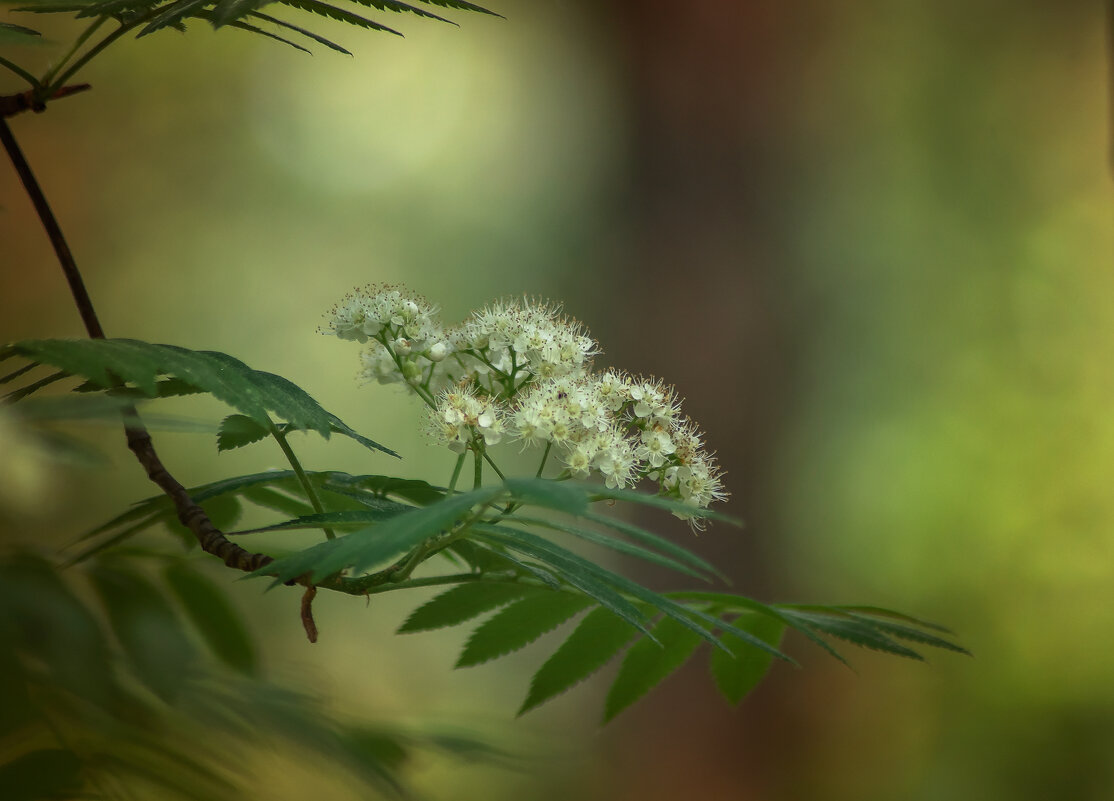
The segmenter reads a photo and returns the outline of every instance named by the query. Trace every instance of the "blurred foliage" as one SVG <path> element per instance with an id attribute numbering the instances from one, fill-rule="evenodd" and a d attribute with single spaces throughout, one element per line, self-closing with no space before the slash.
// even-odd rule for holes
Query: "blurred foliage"
<path id="1" fill-rule="evenodd" d="M 216 584 L 195 569 L 189 558 L 140 552 L 108 557 L 62 572 L 44 558 L 25 550 L 0 557 L 0 779 L 4 798 L 16 801 L 59 797 L 239 799 L 252 793 L 251 753 L 265 744 L 296 747 L 301 758 L 314 760 L 318 772 L 348 774 L 379 795 L 403 795 L 402 770 L 415 750 L 439 749 L 471 758 L 498 758 L 498 752 L 476 738 L 340 721 L 316 697 L 274 685 L 262 677 L 253 639 Z M 162 578 L 147 575 L 153 561 L 163 563 Z"/>

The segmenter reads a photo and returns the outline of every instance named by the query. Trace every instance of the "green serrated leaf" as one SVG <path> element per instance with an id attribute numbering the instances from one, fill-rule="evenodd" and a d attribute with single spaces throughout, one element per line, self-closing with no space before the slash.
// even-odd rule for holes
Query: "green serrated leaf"
<path id="1" fill-rule="evenodd" d="M 538 560 L 554 571 L 556 576 L 595 600 L 641 631 L 649 635 L 645 618 L 634 605 L 614 589 L 612 580 L 619 577 L 543 539 L 515 529 L 486 525 L 474 525 L 472 536 Z"/>
<path id="2" fill-rule="evenodd" d="M 674 559 L 718 578 L 722 581 L 729 583 L 726 576 L 710 563 L 701 557 L 661 536 L 645 530 L 631 523 L 605 515 L 589 512 L 582 516 L 588 520 L 601 524 L 626 535 L 644 544 L 660 550 Z"/>
<path id="3" fill-rule="evenodd" d="M 351 475 L 344 473 L 333 473 L 324 485 L 326 489 L 335 490 L 341 488 L 359 491 L 381 497 L 393 496 L 423 506 L 435 503 L 446 496 L 446 490 L 421 480 L 399 478 L 381 475 Z"/>
<path id="4" fill-rule="evenodd" d="M 550 590 L 524 597 L 502 609 L 478 627 L 470 636 L 455 667 L 467 667 L 494 659 L 524 647 L 570 618 L 591 604 L 592 600 L 582 595 Z"/>
<path id="5" fill-rule="evenodd" d="M 525 505 L 538 506 L 574 515 L 582 515 L 588 510 L 588 494 L 583 488 L 551 480 L 536 478 L 508 479 L 504 482 L 511 499 Z"/>
<path id="6" fill-rule="evenodd" d="M 438 595 L 414 610 L 399 628 L 397 633 L 409 633 L 443 628 L 460 624 L 513 601 L 535 590 L 528 585 L 509 583 L 494 583 L 477 581 L 460 584 Z"/>
<path id="7" fill-rule="evenodd" d="M 324 542 L 293 555 L 279 559 L 248 575 L 253 576 L 266 575 L 276 577 L 275 583 L 282 583 L 308 573 L 315 582 L 348 567 L 357 572 L 381 563 L 410 549 L 429 538 L 451 529 L 472 511 L 473 507 L 487 505 L 501 493 L 499 488 L 485 488 L 450 497 L 436 504 L 402 513 L 372 527 Z"/>
<path id="8" fill-rule="evenodd" d="M 567 639 L 541 667 L 532 679 L 529 692 L 518 713 L 520 715 L 569 689 L 590 676 L 605 665 L 637 635 L 638 631 L 628 623 L 605 608 L 600 607 L 588 613 Z"/>
<path id="9" fill-rule="evenodd" d="M 429 4 L 450 9 L 461 10 L 485 14 L 502 18 L 502 16 L 492 11 L 464 0 L 421 0 Z"/>
<path id="10" fill-rule="evenodd" d="M 181 24 L 184 19 L 198 15 L 198 10 L 212 3 L 212 0 L 178 0 L 162 7 L 162 11 L 154 16 L 148 24 L 137 34 L 137 38 L 145 36 L 165 27 L 173 27 Z"/>
<path id="11" fill-rule="evenodd" d="M 774 659 L 771 655 L 732 635 L 726 634 L 721 638 L 731 651 L 733 656 L 718 650 L 713 651 L 710 658 L 711 672 L 719 689 L 731 703 L 737 704 L 763 679 Z M 779 647 L 786 625 L 783 621 L 766 615 L 750 612 L 736 617 L 732 622 L 734 626 L 747 631 L 775 648 Z"/>
<path id="12" fill-rule="evenodd" d="M 710 642 L 718 648 L 725 648 L 711 630 L 717 626 L 769 651 L 776 657 L 790 661 L 785 655 L 742 630 L 737 630 L 698 610 L 681 606 L 668 598 L 652 591 L 623 576 L 600 567 L 555 544 L 527 532 L 507 526 L 478 526 L 474 527 L 489 538 L 494 534 L 498 543 L 512 549 L 521 550 L 524 545 L 528 547 L 532 556 L 553 565 L 564 565 L 565 572 L 560 575 L 567 580 L 570 568 L 578 570 L 653 607 Z"/>
<path id="13" fill-rule="evenodd" d="M 895 623 L 890 620 L 883 620 L 873 617 L 856 613 L 848 613 L 851 618 L 861 621 L 888 635 L 925 645 L 951 651 L 965 655 L 972 656 L 971 652 L 955 643 L 935 635 L 925 632 L 913 627 Z"/>
<path id="14" fill-rule="evenodd" d="M 261 440 L 270 435 L 270 431 L 268 427 L 261 425 L 251 418 L 244 415 L 235 414 L 225 417 L 221 422 L 217 440 L 218 451 L 226 451 L 245 446 Z"/>
<path id="15" fill-rule="evenodd" d="M 214 28 L 218 28 L 242 17 L 246 16 L 266 4 L 270 0 L 217 0 L 213 9 L 211 22 Z"/>
<path id="16" fill-rule="evenodd" d="M 790 617 L 794 617 L 812 629 L 833 636 L 862 647 L 916 660 L 923 661 L 923 657 L 919 653 L 896 642 L 870 623 L 841 616 L 833 616 L 812 612 L 802 612 L 798 610 L 784 610 Z"/>
<path id="17" fill-rule="evenodd" d="M 664 618 L 653 630 L 657 643 L 646 639 L 640 640 L 627 652 L 615 681 L 609 691 L 605 703 L 604 722 L 608 722 L 624 709 L 639 699 L 685 663 L 702 640 L 698 634 L 671 618 Z"/>
<path id="18" fill-rule="evenodd" d="M 258 675 L 258 660 L 252 637 L 240 616 L 233 607 L 222 590 L 212 581 L 178 561 L 173 561 L 166 567 L 164 575 L 168 585 L 181 604 L 184 611 L 215 656 L 231 668 L 250 676 Z"/>
<path id="19" fill-rule="evenodd" d="M 19 25 L 0 21 L 0 44 L 33 44 L 41 41 L 41 33 L 32 29 Z"/>
<path id="20" fill-rule="evenodd" d="M 774 617 L 802 634 L 811 641 L 829 653 L 832 657 L 849 666 L 843 656 L 804 622 L 782 610 L 788 610 L 793 607 L 780 605 L 770 606 L 744 596 L 720 593 L 684 591 L 668 594 L 673 598 L 692 601 L 700 601 L 714 604 L 718 607 L 751 611 Z"/>
<path id="21" fill-rule="evenodd" d="M 566 533 L 579 538 L 646 561 L 706 581 L 710 581 L 706 575 L 670 558 L 605 534 L 576 526 L 516 514 L 515 520 L 522 523 Z"/>
<path id="22" fill-rule="evenodd" d="M 314 513 L 312 506 L 308 503 L 300 499 L 266 486 L 251 486 L 243 489 L 240 494 L 246 500 L 257 506 L 286 515 L 292 518 L 305 516 Z"/>
<path id="23" fill-rule="evenodd" d="M 332 5 L 316 0 L 278 0 L 281 4 L 320 15 L 335 20 L 367 29 L 403 36 L 398 31 Z"/>
<path id="24" fill-rule="evenodd" d="M 191 670 L 196 654 L 175 613 L 162 595 L 151 582 L 136 573 L 118 568 L 97 565 L 88 572 L 95 588 L 106 610 L 113 630 L 139 679 L 164 700 L 173 701 L 178 697 Z"/>
<path id="25" fill-rule="evenodd" d="M 227 532 L 231 535 L 244 535 L 272 531 L 331 528 L 341 529 L 366 526 L 387 520 L 415 508 L 399 505 L 395 510 L 350 510 L 310 514 L 277 523 L 245 530 Z"/>
<path id="26" fill-rule="evenodd" d="M 303 390 L 280 376 L 252 369 L 235 358 L 219 352 L 190 350 L 170 345 L 160 345 L 126 339 L 86 340 L 25 340 L 9 347 L 33 362 L 49 364 L 68 374 L 81 376 L 105 390 L 116 389 L 122 381 L 151 398 L 159 396 L 159 376 L 168 375 L 211 394 L 262 426 L 271 426 L 271 411 L 297 430 L 313 430 L 327 439 L 334 431 L 355 438 L 367 447 L 397 456 L 394 452 L 358 435 L 338 418 L 325 410 Z"/>
<path id="27" fill-rule="evenodd" d="M 249 16 L 278 26 L 293 31 L 313 40 L 337 52 L 351 56 L 351 52 L 343 47 L 319 35 L 308 30 L 271 16 L 257 11 L 251 11 Z"/>

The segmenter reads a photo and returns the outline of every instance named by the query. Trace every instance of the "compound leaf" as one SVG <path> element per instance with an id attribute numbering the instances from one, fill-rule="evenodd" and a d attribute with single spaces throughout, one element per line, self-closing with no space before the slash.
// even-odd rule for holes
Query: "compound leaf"
<path id="1" fill-rule="evenodd" d="M 732 635 L 726 634 L 721 638 L 731 651 L 732 656 L 715 649 L 710 656 L 711 671 L 717 686 L 731 703 L 737 704 L 758 684 L 768 671 L 773 659 L 771 655 Z M 780 643 L 786 624 L 779 619 L 758 613 L 749 612 L 736 617 L 732 622 L 734 626 L 745 630 L 776 648 Z"/>
<path id="2" fill-rule="evenodd" d="M 640 640 L 627 652 L 615 681 L 609 691 L 605 703 L 604 722 L 610 721 L 620 712 L 643 696 L 686 662 L 700 642 L 700 635 L 671 618 L 665 618 L 652 630 L 657 642 L 646 639 Z"/>
<path id="3" fill-rule="evenodd" d="M 550 590 L 528 596 L 510 604 L 480 625 L 469 638 L 455 667 L 465 667 L 488 661 L 524 647 L 542 635 L 558 626 L 592 603 L 591 599 L 582 595 Z"/>
<path id="4" fill-rule="evenodd" d="M 468 582 L 454 587 L 442 593 L 415 609 L 398 629 L 397 633 L 408 633 L 443 628 L 460 624 L 513 601 L 534 590 L 528 585 L 510 583 Z"/>
<path id="5" fill-rule="evenodd" d="M 521 715 L 579 683 L 603 667 L 639 633 L 636 629 L 606 608 L 598 607 L 587 614 L 565 641 L 541 667 L 534 676 L 527 696 L 517 714 Z"/>

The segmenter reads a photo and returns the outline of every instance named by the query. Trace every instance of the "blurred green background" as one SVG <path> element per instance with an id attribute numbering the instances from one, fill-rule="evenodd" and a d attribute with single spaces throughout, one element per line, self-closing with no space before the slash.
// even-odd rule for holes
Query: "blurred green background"
<path id="1" fill-rule="evenodd" d="M 604 730 L 597 725 L 604 682 L 596 680 L 517 722 L 512 718 L 544 646 L 484 668 L 450 670 L 462 634 L 391 635 L 418 598 L 318 599 L 319 644 L 305 643 L 293 593 L 267 594 L 214 568 L 259 628 L 271 673 L 324 694 L 346 713 L 449 724 L 513 744 L 531 757 L 519 771 L 428 759 L 413 778 L 434 799 L 983 799 L 1114 798 L 1114 263 L 1105 10 L 1096 2 L 718 2 L 500 3 L 507 20 L 457 15 L 461 28 L 395 17 L 407 40 L 321 23 L 355 58 L 322 51 L 313 57 L 233 31 L 160 34 L 117 44 L 86 72 L 95 90 L 11 121 L 68 235 L 108 333 L 225 352 L 296 381 L 347 422 L 405 455 L 397 465 L 344 442 L 302 444 L 306 466 L 447 479 L 452 460 L 411 433 L 420 411 L 396 390 L 357 386 L 355 348 L 314 333 L 322 312 L 355 284 L 402 281 L 441 305 L 449 322 L 498 295 L 529 293 L 561 299 L 603 344 L 602 362 L 673 382 L 720 457 L 745 533 L 714 526 L 695 546 L 730 572 L 739 591 L 767 600 L 868 603 L 948 623 L 976 658 L 933 655 L 929 666 L 853 652 L 853 673 L 804 642 L 788 643 L 804 670 L 781 665 L 738 710 L 723 705 L 700 658 Z M 89 431 L 112 459 L 106 471 L 21 472 L 21 491 L 3 499 L 4 539 L 58 545 L 152 492 L 115 431 Z M 0 167 L 0 341 L 82 333 L 49 247 L 9 166 Z M 216 454 L 211 438 L 164 433 L 158 444 L 166 464 L 187 484 L 282 464 L 278 449 Z M 260 797 L 303 798 L 323 777 L 262 750 Z M 22 52 L 21 63 L 47 64 L 56 44 Z M 657 529 L 689 541 L 685 525 L 654 517 Z M 45 26 L 56 43 L 76 30 L 62 20 Z M 221 409 L 194 405 L 182 410 L 216 421 Z M 358 797 L 340 781 L 329 797 Z"/>

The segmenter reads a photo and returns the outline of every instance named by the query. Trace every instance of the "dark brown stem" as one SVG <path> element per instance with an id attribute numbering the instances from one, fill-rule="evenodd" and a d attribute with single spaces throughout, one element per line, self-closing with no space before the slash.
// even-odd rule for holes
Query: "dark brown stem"
<path id="1" fill-rule="evenodd" d="M 124 410 L 124 423 L 128 446 L 153 482 L 172 500 L 179 520 L 194 534 L 203 550 L 219 557 L 230 567 L 251 572 L 273 561 L 269 556 L 250 552 L 231 542 L 211 521 L 203 509 L 193 501 L 184 487 L 170 474 L 156 454 L 149 434 L 133 408 Z M 60 228 L 32 171 L 16 142 L 5 119 L 0 116 L 0 138 L 34 206 L 54 248 L 89 336 L 95 339 L 104 339 L 105 335 L 74 259 Z"/>
<path id="2" fill-rule="evenodd" d="M 318 636 L 318 631 L 312 613 L 312 602 L 316 596 L 317 588 L 314 586 L 308 586 L 303 595 L 301 602 L 301 618 L 305 632 L 310 643 L 316 643 Z"/>
<path id="3" fill-rule="evenodd" d="M 46 108 L 45 101 L 37 97 L 34 89 L 12 95 L 0 96 L 0 117 L 6 118 L 28 111 L 43 112 Z M 47 99 L 52 100 L 59 99 L 91 89 L 91 84 L 84 83 L 65 86 L 61 87 Z"/>
<path id="4" fill-rule="evenodd" d="M 53 213 L 33 173 L 4 118 L 0 117 L 0 139 L 21 180 L 28 195 L 52 244 L 89 337 L 103 339 L 105 335 L 94 309 L 92 302 L 68 245 Z"/>

